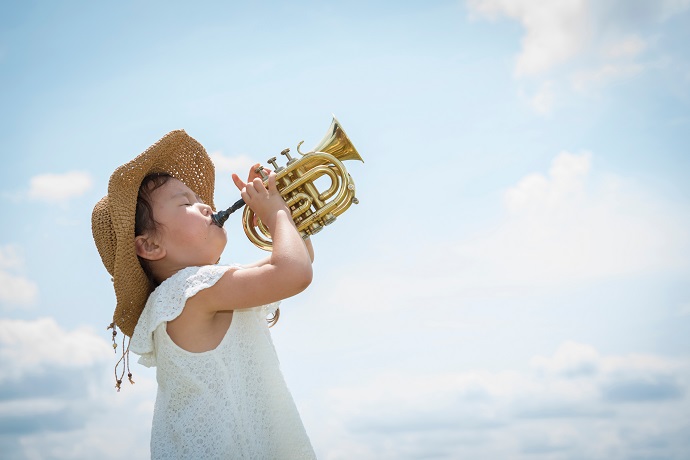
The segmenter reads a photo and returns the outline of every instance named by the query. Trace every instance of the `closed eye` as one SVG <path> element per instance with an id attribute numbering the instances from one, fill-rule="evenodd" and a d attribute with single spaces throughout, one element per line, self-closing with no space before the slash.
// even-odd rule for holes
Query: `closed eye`
<path id="1" fill-rule="evenodd" d="M 181 192 L 177 193 L 173 196 L 179 198 L 179 206 L 192 206 L 197 203 L 203 203 L 197 195 L 186 191 Z"/>

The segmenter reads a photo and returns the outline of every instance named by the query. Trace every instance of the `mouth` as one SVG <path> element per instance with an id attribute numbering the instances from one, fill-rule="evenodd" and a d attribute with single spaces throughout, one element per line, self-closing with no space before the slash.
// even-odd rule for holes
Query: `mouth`
<path id="1" fill-rule="evenodd" d="M 225 222 L 228 218 L 225 211 L 221 210 L 219 211 L 213 211 L 206 217 L 209 217 L 209 224 L 212 224 L 218 227 L 222 228 Z"/>
<path id="2" fill-rule="evenodd" d="M 222 227 L 228 219 L 231 214 L 245 206 L 245 203 L 243 199 L 240 199 L 234 203 L 230 208 L 216 212 L 211 215 L 212 220 L 217 226 Z"/>

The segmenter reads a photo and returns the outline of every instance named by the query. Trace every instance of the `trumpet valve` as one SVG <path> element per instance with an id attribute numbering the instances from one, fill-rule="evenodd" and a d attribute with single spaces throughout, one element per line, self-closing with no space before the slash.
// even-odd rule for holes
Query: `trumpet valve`
<path id="1" fill-rule="evenodd" d="M 323 221 L 324 225 L 326 225 L 326 226 L 331 224 L 336 221 L 336 216 L 331 213 L 329 213 L 324 216 Z"/>
<path id="2" fill-rule="evenodd" d="M 282 151 L 281 150 L 281 155 L 285 155 L 288 160 L 287 164 L 289 165 L 294 162 L 297 161 L 291 157 L 289 153 L 291 149 L 287 148 Z"/>
<path id="3" fill-rule="evenodd" d="M 313 235 L 319 232 L 323 229 L 323 226 L 317 223 L 313 223 L 313 224 L 309 226 L 309 234 Z"/>
<path id="4" fill-rule="evenodd" d="M 265 173 L 264 168 L 263 166 L 260 166 L 255 169 L 255 173 L 256 173 L 260 174 L 263 180 L 266 180 L 268 177 L 269 176 Z"/>
<path id="5" fill-rule="evenodd" d="M 273 158 L 267 159 L 268 163 L 272 165 L 274 169 L 274 172 L 278 173 L 280 171 L 285 168 L 281 167 L 283 166 L 278 166 L 277 163 L 277 158 L 275 157 L 271 157 Z"/>

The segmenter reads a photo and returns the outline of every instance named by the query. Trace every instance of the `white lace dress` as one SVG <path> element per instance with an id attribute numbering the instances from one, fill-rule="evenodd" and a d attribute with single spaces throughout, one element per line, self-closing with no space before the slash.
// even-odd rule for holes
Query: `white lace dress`
<path id="1" fill-rule="evenodd" d="M 188 352 L 177 346 L 167 334 L 166 324 L 181 314 L 187 299 L 218 281 L 230 266 L 205 266 L 185 268 L 162 283 L 150 296 L 133 334 L 130 346 L 132 352 L 141 355 L 139 362 L 148 367 L 157 366 L 158 389 L 152 425 L 151 456 L 156 459 L 314 459 L 315 455 L 291 395 L 284 380 L 266 322 L 266 316 L 277 309 L 277 304 L 235 311 L 229 329 L 216 349 L 200 353 Z"/>

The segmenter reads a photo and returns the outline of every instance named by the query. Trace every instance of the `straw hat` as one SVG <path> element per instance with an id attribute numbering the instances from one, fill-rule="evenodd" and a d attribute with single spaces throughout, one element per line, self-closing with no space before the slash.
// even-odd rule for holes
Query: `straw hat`
<path id="1" fill-rule="evenodd" d="M 181 181 L 191 189 L 206 203 L 215 209 L 213 198 L 215 171 L 213 163 L 202 145 L 181 129 L 169 133 L 131 161 L 117 168 L 109 179 L 108 194 L 95 205 L 92 215 L 92 231 L 96 246 L 107 271 L 112 276 L 117 302 L 113 317 L 113 323 L 126 335 L 131 337 L 149 295 L 153 289 L 137 258 L 134 241 L 135 233 L 135 215 L 138 192 L 141 183 L 145 176 L 152 173 L 167 173 Z"/>

